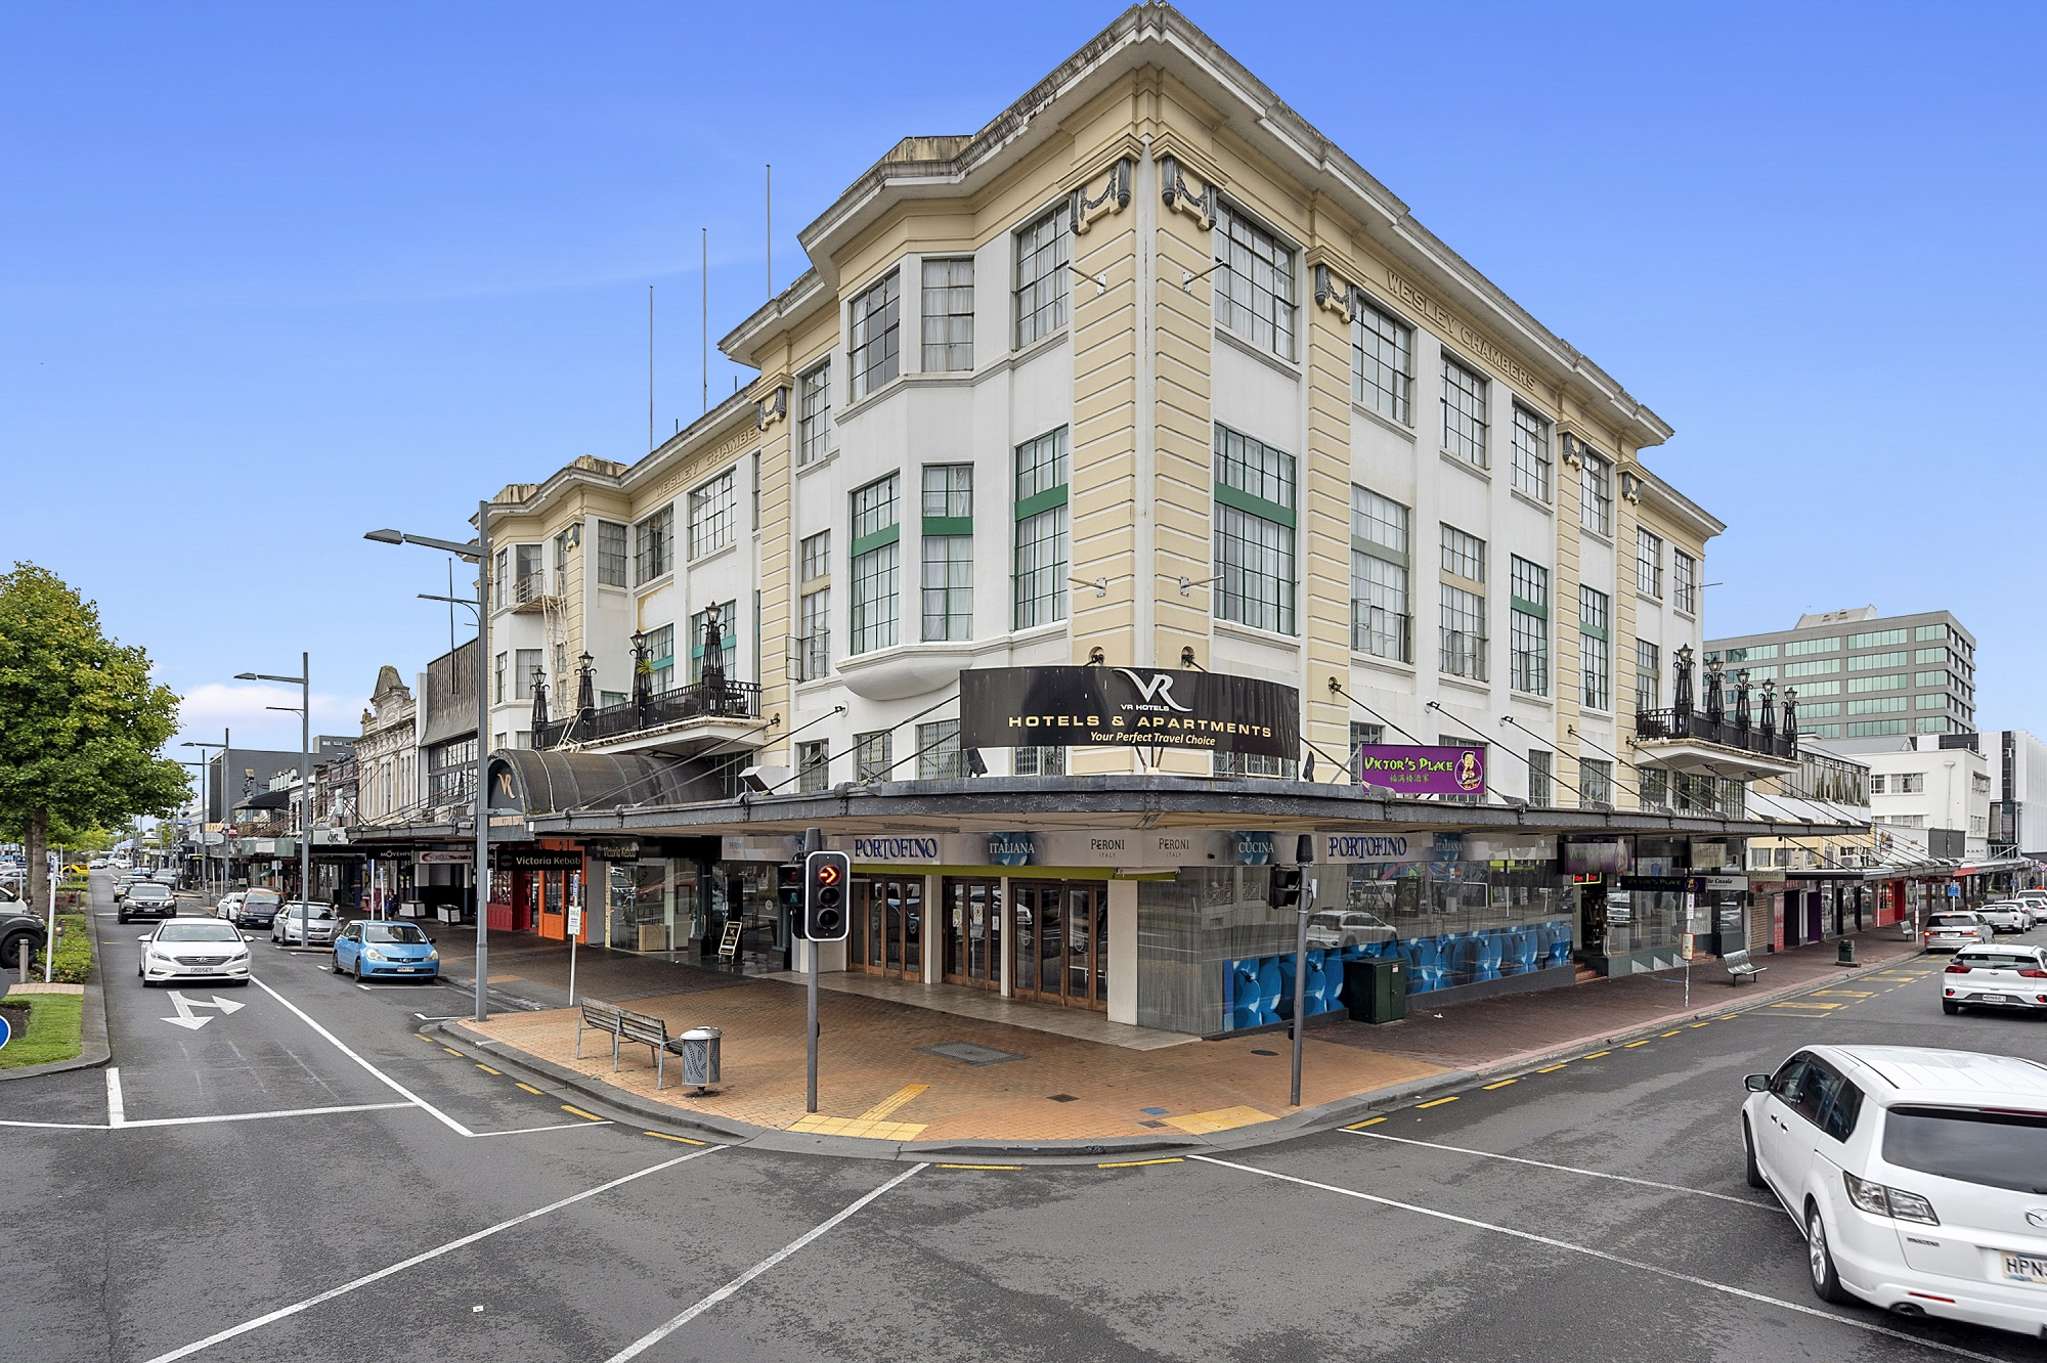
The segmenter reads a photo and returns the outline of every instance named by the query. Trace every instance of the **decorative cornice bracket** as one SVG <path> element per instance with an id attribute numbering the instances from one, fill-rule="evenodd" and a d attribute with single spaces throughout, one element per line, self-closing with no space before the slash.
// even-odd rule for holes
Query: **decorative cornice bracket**
<path id="1" fill-rule="evenodd" d="M 1216 184 L 1207 183 L 1198 195 L 1190 188 L 1181 161 L 1171 154 L 1159 159 L 1162 200 L 1168 209 L 1177 209 L 1194 217 L 1204 230 L 1214 228 L 1219 208 L 1219 194 Z"/>
<path id="2" fill-rule="evenodd" d="M 1069 227 L 1074 235 L 1084 235 L 1097 217 L 1119 212 L 1130 203 L 1134 160 L 1127 155 L 1118 159 L 1108 171 L 1100 193 L 1090 197 L 1085 183 L 1070 194 L 1069 201 Z"/>
<path id="3" fill-rule="evenodd" d="M 757 428 L 764 432 L 773 424 L 787 418 L 789 387 L 786 383 L 778 383 L 769 394 L 757 401 Z"/>
<path id="4" fill-rule="evenodd" d="M 1327 263 L 1317 263 L 1313 268 L 1314 298 L 1317 305 L 1335 314 L 1347 324 L 1353 320 L 1358 288 L 1338 274 Z"/>

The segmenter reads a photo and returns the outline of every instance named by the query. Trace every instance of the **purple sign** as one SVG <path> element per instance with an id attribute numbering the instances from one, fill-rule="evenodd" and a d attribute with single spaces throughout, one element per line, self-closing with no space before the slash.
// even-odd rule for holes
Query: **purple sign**
<path id="1" fill-rule="evenodd" d="M 1383 787 L 1402 795 L 1479 795 L 1485 790 L 1485 751 L 1480 747 L 1421 745 L 1362 745 L 1357 751 L 1354 769 L 1360 784 Z"/>

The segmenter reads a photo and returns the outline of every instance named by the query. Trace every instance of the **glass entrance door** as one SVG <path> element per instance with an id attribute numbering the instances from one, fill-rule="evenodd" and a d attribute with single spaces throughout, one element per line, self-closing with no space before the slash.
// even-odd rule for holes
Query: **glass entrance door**
<path id="1" fill-rule="evenodd" d="M 949 879 L 944 882 L 945 909 L 944 922 L 945 941 L 943 976 L 947 982 L 994 990 L 1001 986 L 1002 911 L 1000 881 L 979 879 Z"/>
<path id="2" fill-rule="evenodd" d="M 923 878 L 861 877 L 854 882 L 854 918 L 850 936 L 852 964 L 868 972 L 909 979 L 923 978 Z"/>
<path id="3" fill-rule="evenodd" d="M 1012 881 L 1013 911 L 1010 938 L 1012 942 L 1014 993 L 1018 999 L 1106 1010 L 1108 965 L 1105 886 L 1097 882 Z"/>

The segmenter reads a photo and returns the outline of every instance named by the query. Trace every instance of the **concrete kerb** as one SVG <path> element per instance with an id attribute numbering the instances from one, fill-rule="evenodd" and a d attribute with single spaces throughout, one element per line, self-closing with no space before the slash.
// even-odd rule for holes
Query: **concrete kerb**
<path id="1" fill-rule="evenodd" d="M 1737 1005 L 1673 1011 L 1620 1031 L 1591 1033 L 1543 1050 L 1518 1054 L 1482 1066 L 1448 1071 L 1355 1094 L 1267 1121 L 1205 1135 L 1135 1136 L 1026 1141 L 899 1142 L 796 1132 L 707 1116 L 647 1101 L 609 1086 L 593 1084 L 587 1075 L 493 1041 L 480 1040 L 451 1020 L 424 1028 L 466 1052 L 483 1052 L 499 1068 L 544 1081 L 601 1114 L 606 1107 L 653 1125 L 700 1132 L 703 1139 L 773 1151 L 872 1159 L 925 1160 L 949 1158 L 1022 1160 L 1050 1165 L 1091 1163 L 1103 1157 L 1167 1155 L 1183 1151 L 1250 1149 L 1345 1125 L 1371 1115 L 1392 1111 L 1499 1077 L 1524 1073 L 1594 1046 L 1622 1043 L 1666 1031 L 1673 1023 L 1744 1011 L 1816 991 L 1924 957 L 1924 951 L 1914 952 L 1776 989 L 1747 992 Z"/>
<path id="2" fill-rule="evenodd" d="M 101 981 L 106 972 L 106 961 L 97 924 L 98 916 L 88 898 L 84 916 L 93 941 L 94 965 L 91 976 L 85 984 L 82 999 L 80 1054 L 75 1058 L 0 1072 L 0 1083 L 45 1075 L 105 1066 L 111 1057 L 104 992 Z"/>

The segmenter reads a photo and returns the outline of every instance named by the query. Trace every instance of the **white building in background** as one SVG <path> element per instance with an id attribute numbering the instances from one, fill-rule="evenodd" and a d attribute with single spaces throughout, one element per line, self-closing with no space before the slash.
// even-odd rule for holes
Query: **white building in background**
<path id="1" fill-rule="evenodd" d="M 1989 760 L 1971 745 L 1974 734 L 1917 737 L 1909 749 L 1859 755 L 1869 766 L 1870 803 L 1875 826 L 1895 836 L 1900 844 L 1941 856 L 1954 856 L 1934 834 L 1942 830 L 1961 833 L 1964 859 L 1974 861 L 1988 858 L 1992 783 Z"/>
<path id="2" fill-rule="evenodd" d="M 2047 745 L 2027 730 L 1980 731 L 1977 745 L 1987 761 L 1991 790 L 1989 841 L 1995 849 L 2015 848 L 2022 855 L 2035 860 L 2047 860 Z"/>

